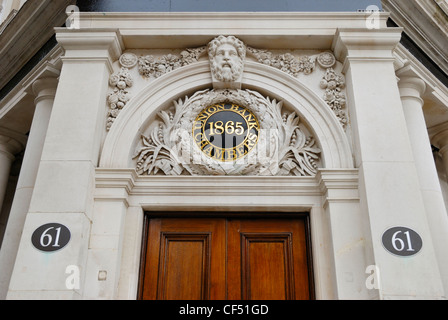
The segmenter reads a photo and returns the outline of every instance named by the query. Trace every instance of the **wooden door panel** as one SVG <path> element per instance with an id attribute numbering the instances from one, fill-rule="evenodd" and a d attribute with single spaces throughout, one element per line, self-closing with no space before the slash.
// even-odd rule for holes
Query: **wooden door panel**
<path id="1" fill-rule="evenodd" d="M 142 263 L 142 283 L 140 287 L 140 298 L 146 300 L 162 299 L 167 300 L 273 300 L 310 299 L 309 264 L 308 260 L 306 226 L 305 219 L 266 219 L 184 218 L 149 219 L 145 258 Z"/>
<path id="2" fill-rule="evenodd" d="M 241 258 L 242 262 L 242 299 L 247 300 L 290 300 L 294 298 L 293 272 L 292 241 L 292 233 L 241 233 L 242 251 Z"/>
<path id="3" fill-rule="evenodd" d="M 145 300 L 167 300 L 171 299 L 182 300 L 190 300 L 225 299 L 225 243 L 221 240 L 226 238 L 225 233 L 225 223 L 217 219 L 151 219 L 147 238 L 146 255 L 143 271 L 143 281 L 141 291 L 141 297 Z"/>
<path id="4" fill-rule="evenodd" d="M 207 300 L 210 298 L 209 293 L 209 285 L 211 237 L 211 233 L 168 233 L 162 232 L 161 237 L 160 259 L 158 281 L 158 299 L 169 300 L 180 300 L 184 299 L 193 300 Z"/>
<path id="5" fill-rule="evenodd" d="M 287 220 L 277 219 L 260 219 L 258 220 L 229 220 L 228 225 L 228 267 L 228 277 L 227 281 L 228 289 L 228 298 L 232 300 L 250 299 L 273 300 L 291 299 L 306 300 L 310 299 L 310 291 L 308 267 L 308 255 L 306 247 L 306 231 L 304 219 Z"/>

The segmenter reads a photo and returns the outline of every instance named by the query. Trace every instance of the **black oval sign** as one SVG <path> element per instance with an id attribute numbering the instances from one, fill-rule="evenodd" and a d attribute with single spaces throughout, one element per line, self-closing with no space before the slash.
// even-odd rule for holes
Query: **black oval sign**
<path id="1" fill-rule="evenodd" d="M 50 223 L 42 226 L 38 228 L 33 232 L 31 240 L 34 247 L 41 251 L 50 252 L 58 251 L 66 246 L 70 240 L 71 236 L 69 229 L 65 226 L 61 224 L 55 223 Z"/>
<path id="2" fill-rule="evenodd" d="M 410 256 L 414 255 L 420 251 L 423 243 L 422 239 L 418 233 L 411 229 L 406 227 L 394 227 L 387 230 L 383 233 L 382 239 L 382 243 L 386 250 L 395 255 L 402 256 Z"/>
<path id="3" fill-rule="evenodd" d="M 220 162 L 235 161 L 244 157 L 254 148 L 258 141 L 260 127 L 257 119 L 253 113 L 245 107 L 230 103 L 220 103 L 208 107 L 201 111 L 193 123 L 193 137 L 196 144 L 205 155 Z"/>

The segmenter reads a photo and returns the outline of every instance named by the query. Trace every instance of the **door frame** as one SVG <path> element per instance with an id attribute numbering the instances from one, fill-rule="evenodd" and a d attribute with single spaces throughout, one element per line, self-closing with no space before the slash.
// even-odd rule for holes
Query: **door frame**
<path id="1" fill-rule="evenodd" d="M 144 216 L 143 229 L 141 243 L 141 256 L 139 268 L 138 287 L 137 299 L 141 301 L 143 293 L 143 285 L 145 277 L 145 272 L 148 237 L 148 233 L 150 220 L 158 218 L 167 219 L 173 218 L 194 219 L 246 219 L 250 220 L 265 219 L 282 219 L 286 220 L 291 219 L 300 219 L 304 220 L 305 228 L 305 236 L 307 256 L 307 265 L 309 284 L 309 292 L 310 300 L 316 300 L 315 288 L 313 256 L 310 217 L 309 212 L 246 212 L 242 211 L 230 212 L 190 211 L 145 211 Z"/>
<path id="2" fill-rule="evenodd" d="M 95 240 L 102 240 L 107 236 L 108 241 L 95 241 L 96 247 L 91 250 L 94 258 L 87 260 L 85 267 L 87 271 L 86 289 L 87 295 L 94 296 L 105 293 L 104 289 L 96 284 L 99 270 L 108 270 L 107 295 L 110 299 L 134 300 L 138 297 L 139 274 L 141 259 L 141 248 L 145 212 L 166 212 L 173 215 L 175 211 L 201 212 L 208 211 L 217 216 L 225 212 L 243 212 L 249 215 L 256 213 L 267 214 L 274 212 L 287 215 L 299 212 L 309 212 L 309 219 L 312 241 L 314 284 L 315 298 L 321 300 L 346 299 L 369 299 L 373 294 L 364 285 L 366 274 L 366 264 L 374 264 L 368 225 L 364 226 L 364 218 L 358 191 L 358 169 L 320 169 L 315 177 L 205 176 L 138 176 L 134 169 L 111 169 L 97 168 L 95 182 L 95 199 L 90 237 Z M 347 272 L 354 281 L 347 284 L 346 278 Z M 97 252 L 101 252 L 102 256 L 98 257 Z"/>

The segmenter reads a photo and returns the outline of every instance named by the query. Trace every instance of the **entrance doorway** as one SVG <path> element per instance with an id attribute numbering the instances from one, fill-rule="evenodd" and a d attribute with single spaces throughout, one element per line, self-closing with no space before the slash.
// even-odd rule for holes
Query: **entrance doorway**
<path id="1" fill-rule="evenodd" d="M 211 218 L 147 217 L 144 251 L 141 268 L 139 298 L 145 300 L 307 300 L 313 298 L 311 259 L 309 241 L 308 215 L 295 216 L 291 218 L 268 218 L 264 215 L 257 218 L 230 217 Z"/>

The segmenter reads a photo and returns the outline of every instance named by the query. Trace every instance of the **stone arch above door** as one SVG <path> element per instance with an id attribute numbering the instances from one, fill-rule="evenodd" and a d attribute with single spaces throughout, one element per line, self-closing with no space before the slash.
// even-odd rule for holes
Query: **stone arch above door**
<path id="1" fill-rule="evenodd" d="M 151 124 L 156 118 L 160 111 L 167 110 L 179 101 L 184 102 L 196 93 L 206 90 L 212 91 L 213 82 L 208 61 L 200 61 L 167 73 L 153 81 L 127 102 L 126 106 L 115 120 L 108 133 L 104 143 L 100 164 L 101 168 L 136 168 L 136 161 L 134 157 L 136 148 Z M 325 101 L 306 85 L 289 74 L 275 68 L 254 61 L 246 61 L 240 90 L 246 92 L 251 91 L 264 97 L 266 101 L 281 103 L 289 110 L 289 114 L 295 113 L 299 120 L 309 131 L 316 141 L 320 152 L 320 168 L 353 168 L 352 156 L 347 136 L 339 120 Z"/>

